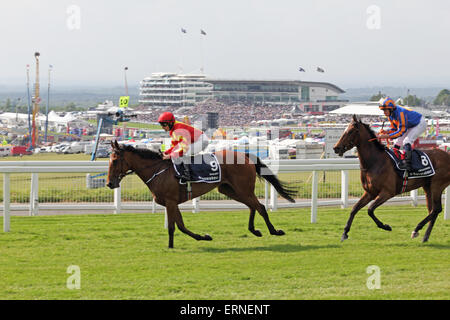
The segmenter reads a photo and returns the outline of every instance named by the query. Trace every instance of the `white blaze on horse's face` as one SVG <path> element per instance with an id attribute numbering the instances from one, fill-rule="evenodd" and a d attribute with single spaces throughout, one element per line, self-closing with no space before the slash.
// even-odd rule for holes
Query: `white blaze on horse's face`
<path id="1" fill-rule="evenodd" d="M 333 148 L 336 154 L 338 154 L 341 158 L 345 152 L 349 150 L 353 147 L 353 145 L 351 141 L 349 141 L 352 135 L 352 131 L 354 128 L 354 121 L 350 122 L 340 138 L 336 144 Z"/>
<path id="2" fill-rule="evenodd" d="M 112 189 L 119 187 L 120 183 L 120 179 L 119 178 L 120 172 L 118 172 L 117 168 L 115 168 L 117 161 L 118 157 L 116 153 L 113 151 L 110 156 L 109 162 L 109 166 L 107 180 L 107 186 Z M 116 163 L 113 162 L 116 161 Z"/>

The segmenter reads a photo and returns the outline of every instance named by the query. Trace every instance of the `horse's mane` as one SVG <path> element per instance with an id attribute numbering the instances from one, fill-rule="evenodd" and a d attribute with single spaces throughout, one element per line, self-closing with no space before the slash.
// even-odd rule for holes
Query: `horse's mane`
<path id="1" fill-rule="evenodd" d="M 154 150 L 140 148 L 136 148 L 130 145 L 122 145 L 121 147 L 124 151 L 128 151 L 138 155 L 142 158 L 145 159 L 158 160 L 162 160 L 162 156 L 161 153 L 153 151 Z"/>
<path id="2" fill-rule="evenodd" d="M 370 127 L 369 125 L 364 123 L 361 121 L 360 120 L 360 124 L 362 124 L 366 129 L 369 134 L 370 138 L 370 139 L 374 139 L 372 141 L 377 148 L 382 151 L 384 151 L 386 148 L 378 139 L 375 133 Z"/>

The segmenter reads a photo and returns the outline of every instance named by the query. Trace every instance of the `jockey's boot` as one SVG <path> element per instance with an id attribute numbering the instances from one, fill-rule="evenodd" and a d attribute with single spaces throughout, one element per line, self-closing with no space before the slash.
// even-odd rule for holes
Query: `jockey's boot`
<path id="1" fill-rule="evenodd" d="M 411 171 L 412 169 L 412 153 L 411 146 L 410 144 L 406 144 L 404 147 L 405 153 L 405 159 L 399 164 L 399 168 L 403 170 Z"/>
<path id="2" fill-rule="evenodd" d="M 407 171 L 411 171 L 412 169 L 412 150 L 407 150 L 406 152 L 405 150 L 405 155 L 406 169 Z"/>
<path id="3" fill-rule="evenodd" d="M 183 171 L 184 172 L 181 172 L 180 178 L 182 182 L 187 182 L 191 181 L 190 166 L 188 163 L 183 162 L 183 167 L 182 165 Z"/>

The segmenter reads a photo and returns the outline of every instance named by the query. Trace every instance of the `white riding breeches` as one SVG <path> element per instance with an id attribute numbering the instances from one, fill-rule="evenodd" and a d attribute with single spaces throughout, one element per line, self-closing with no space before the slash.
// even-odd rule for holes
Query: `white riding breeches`
<path id="1" fill-rule="evenodd" d="M 401 146 L 401 147 L 408 143 L 412 146 L 414 142 L 420 135 L 426 131 L 427 126 L 427 122 L 424 118 L 423 115 L 419 123 L 419 124 L 414 127 L 410 128 L 400 137 L 395 140 L 394 139 L 394 144 L 397 145 Z"/>

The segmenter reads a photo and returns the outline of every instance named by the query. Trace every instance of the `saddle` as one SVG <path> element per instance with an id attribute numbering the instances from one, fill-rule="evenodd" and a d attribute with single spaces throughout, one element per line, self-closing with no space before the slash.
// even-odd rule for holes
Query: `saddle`
<path id="1" fill-rule="evenodd" d="M 433 165 L 427 154 L 422 151 L 414 149 L 412 152 L 412 163 L 411 161 L 412 170 L 407 172 L 407 176 L 409 179 L 418 178 L 423 178 L 433 176 L 435 172 Z M 392 160 L 397 173 L 400 177 L 404 178 L 406 170 L 399 167 L 399 164 L 404 160 L 405 154 L 403 150 L 401 151 L 395 148 L 393 149 L 386 149 L 387 154 L 389 155 Z"/>
<path id="2" fill-rule="evenodd" d="M 191 176 L 191 180 L 188 182 L 195 183 L 216 183 L 221 181 L 221 171 L 219 163 L 216 156 L 208 153 L 209 154 L 201 154 L 191 157 L 191 161 L 188 165 L 190 170 Z M 177 175 L 183 172 L 183 163 L 177 164 L 174 163 L 174 168 Z M 187 183 L 180 180 L 179 184 L 185 184 Z"/>

